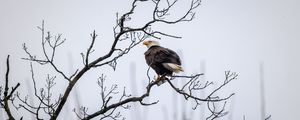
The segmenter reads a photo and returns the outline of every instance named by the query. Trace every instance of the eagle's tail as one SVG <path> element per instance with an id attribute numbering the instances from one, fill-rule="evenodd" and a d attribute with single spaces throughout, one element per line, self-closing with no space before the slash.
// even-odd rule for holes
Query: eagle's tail
<path id="1" fill-rule="evenodd" d="M 182 68 L 180 65 L 172 63 L 163 63 L 163 66 L 169 70 L 175 72 L 176 73 L 178 73 L 184 70 Z"/>

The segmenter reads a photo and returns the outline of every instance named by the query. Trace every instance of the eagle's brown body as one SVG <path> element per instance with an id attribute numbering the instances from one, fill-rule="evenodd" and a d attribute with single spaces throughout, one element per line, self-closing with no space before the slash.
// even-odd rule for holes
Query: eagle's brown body
<path id="1" fill-rule="evenodd" d="M 172 76 L 173 72 L 175 72 L 176 67 L 178 67 L 178 71 L 182 71 L 181 66 L 180 68 L 181 62 L 181 61 L 178 55 L 173 51 L 167 48 L 166 48 L 159 46 L 152 46 L 145 52 L 145 56 L 146 62 L 151 68 L 155 70 L 155 71 L 158 75 L 167 76 Z M 172 67 L 169 67 L 170 66 Z"/>

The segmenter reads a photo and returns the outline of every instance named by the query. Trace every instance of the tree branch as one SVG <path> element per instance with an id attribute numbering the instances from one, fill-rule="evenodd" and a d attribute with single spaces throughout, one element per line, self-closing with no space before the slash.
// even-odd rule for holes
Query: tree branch
<path id="1" fill-rule="evenodd" d="M 11 99 L 12 95 L 16 89 L 20 86 L 20 83 L 16 83 L 18 84 L 14 87 L 12 87 L 12 89 L 10 93 L 8 93 L 9 89 L 9 84 L 8 86 L 9 78 L 9 73 L 10 69 L 9 62 L 9 57 L 10 57 L 8 54 L 6 62 L 7 68 L 7 70 L 5 76 L 5 81 L 4 96 L 2 101 L 0 98 L 1 102 L 1 105 L 5 106 L 4 107 L 5 112 L 6 112 L 9 119 L 10 120 L 15 120 L 15 119 L 12 114 L 9 106 L 8 101 L 9 100 Z"/>
<path id="2" fill-rule="evenodd" d="M 208 87 L 208 86 L 212 84 L 212 81 L 211 83 L 207 82 L 203 85 L 202 86 L 198 80 L 197 82 L 198 77 L 204 74 L 198 74 L 190 76 L 176 76 L 171 78 L 171 80 L 177 77 L 185 78 L 190 79 L 186 84 L 184 84 L 182 88 L 178 88 L 174 85 L 172 84 L 170 80 L 167 80 L 170 86 L 178 93 L 182 95 L 183 95 L 186 100 L 193 99 L 191 100 L 195 101 L 196 105 L 193 109 L 196 109 L 199 104 L 200 106 L 201 102 L 206 102 L 209 110 L 211 113 L 211 115 L 206 119 L 210 119 L 212 120 L 216 118 L 221 117 L 227 114 L 227 112 L 224 112 L 225 110 L 226 101 L 234 95 L 234 93 L 233 93 L 226 97 L 222 98 L 218 97 L 220 96 L 215 96 L 213 95 L 233 80 L 237 79 L 237 75 L 238 76 L 235 72 L 225 71 L 225 79 L 223 83 L 218 87 L 211 92 L 210 92 L 208 96 L 204 98 L 197 97 L 192 93 L 203 89 Z M 215 103 L 218 102 L 222 102 L 220 101 L 225 101 L 223 106 L 221 110 L 219 112 L 215 107 Z M 185 91 L 185 89 L 188 85 L 188 92 Z M 212 109 L 211 107 L 212 104 Z"/>
<path id="3" fill-rule="evenodd" d="M 54 59 L 57 47 L 58 47 L 63 44 L 66 40 L 67 39 L 61 39 L 62 34 L 58 34 L 57 36 L 54 36 L 54 43 L 51 42 L 53 38 L 48 30 L 46 38 L 45 35 L 44 21 L 42 21 L 42 25 L 37 27 L 41 32 L 41 39 L 42 49 L 44 56 L 46 59 L 47 60 L 37 59 L 35 55 L 31 55 L 30 51 L 29 53 L 27 48 L 24 42 L 23 47 L 23 49 L 25 52 L 29 57 L 30 58 L 23 58 L 21 59 L 32 61 L 38 63 L 42 65 L 49 64 L 53 67 L 55 71 L 65 78 L 66 80 L 70 81 L 70 77 L 67 77 L 65 73 L 64 73 L 60 70 L 58 68 L 54 63 Z M 46 44 L 52 49 L 52 51 L 50 57 L 47 53 L 46 48 Z"/>
<path id="4" fill-rule="evenodd" d="M 136 97 L 130 97 L 128 98 L 113 104 L 109 105 L 98 111 L 93 113 L 93 114 L 88 115 L 87 117 L 83 118 L 83 120 L 88 120 L 98 116 L 105 113 L 110 110 L 121 106 L 128 103 L 133 102 L 139 102 L 143 105 L 149 105 L 158 103 L 158 101 L 156 102 L 150 103 L 152 104 L 147 104 L 143 103 L 143 100 L 150 95 L 151 88 L 159 82 L 160 81 L 157 81 L 149 83 L 147 87 L 146 88 L 146 92 L 140 96 Z"/>

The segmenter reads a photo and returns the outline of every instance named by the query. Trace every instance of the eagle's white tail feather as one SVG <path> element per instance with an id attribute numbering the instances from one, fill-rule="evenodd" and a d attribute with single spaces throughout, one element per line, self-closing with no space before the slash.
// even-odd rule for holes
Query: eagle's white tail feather
<path id="1" fill-rule="evenodd" d="M 180 73 L 178 72 L 183 71 L 182 67 L 179 65 L 172 63 L 163 63 L 163 66 L 169 70 L 175 72 L 176 73 Z"/>

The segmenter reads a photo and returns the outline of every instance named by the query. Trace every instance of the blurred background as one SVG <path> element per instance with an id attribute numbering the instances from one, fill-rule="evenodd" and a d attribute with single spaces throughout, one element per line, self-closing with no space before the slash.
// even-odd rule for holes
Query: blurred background
<path id="1" fill-rule="evenodd" d="M 163 46 L 177 51 L 182 59 L 185 72 L 180 74 L 187 75 L 198 73 L 204 73 L 201 79 L 212 81 L 217 84 L 224 81 L 224 71 L 230 70 L 239 74 L 239 78 L 226 86 L 217 94 L 224 97 L 233 92 L 237 94 L 230 99 L 226 109 L 230 113 L 221 120 L 242 120 L 245 116 L 246 120 L 258 120 L 271 115 L 273 120 L 296 120 L 300 117 L 298 113 L 300 97 L 299 93 L 300 67 L 300 14 L 299 1 L 295 0 L 203 0 L 201 6 L 195 9 L 196 17 L 193 21 L 170 25 L 161 25 L 153 26 L 158 30 L 182 37 L 182 39 L 163 37 L 159 42 Z M 15 0 L 0 0 L 0 67 L 0 85 L 4 84 L 6 66 L 5 62 L 7 55 L 11 55 L 10 85 L 14 85 L 18 82 L 22 83 L 19 89 L 22 96 L 34 97 L 29 62 L 21 59 L 27 57 L 21 46 L 24 42 L 32 54 L 42 57 L 41 34 L 36 26 L 40 26 L 44 20 L 46 30 L 56 34 L 62 33 L 67 40 L 57 51 L 55 62 L 68 76 L 83 66 L 80 53 L 85 52 L 91 41 L 90 34 L 95 30 L 98 36 L 91 59 L 94 59 L 106 53 L 109 49 L 113 39 L 113 29 L 115 25 L 116 13 L 122 14 L 130 9 L 132 0 L 112 0 L 108 1 L 100 0 L 90 0 L 86 1 L 72 0 L 61 1 L 57 0 L 48 1 L 40 0 L 19 1 Z M 70 97 L 60 119 L 76 119 L 73 109 L 82 106 L 89 107 L 88 112 L 93 113 L 101 104 L 100 89 L 97 85 L 97 78 L 104 74 L 108 77 L 105 85 L 118 84 L 118 89 L 122 92 L 124 85 L 127 92 L 133 95 L 141 95 L 144 91 L 148 81 L 146 76 L 147 66 L 144 59 L 144 52 L 148 49 L 144 46 L 138 45 L 129 54 L 119 59 L 116 71 L 108 66 L 91 70 L 78 82 Z M 193 102 L 185 101 L 183 97 L 175 93 L 166 83 L 159 87 L 155 87 L 147 101 L 152 102 L 159 100 L 158 104 L 150 106 L 142 106 L 133 103 L 130 110 L 120 110 L 123 116 L 130 120 L 149 120 L 153 119 L 162 120 L 180 120 L 185 119 L 189 120 L 202 119 L 206 117 L 206 105 L 200 107 L 196 110 L 192 110 Z M 141 26 L 150 18 L 153 7 L 150 1 L 139 3 L 134 16 L 128 25 L 133 26 Z M 56 75 L 50 67 L 33 64 L 35 75 L 39 88 L 44 87 L 47 74 Z M 56 98 L 64 89 L 68 82 L 57 75 L 56 84 L 54 93 Z M 178 4 L 175 13 L 181 14 L 190 3 L 190 1 L 183 1 Z M 29 113 L 23 110 L 17 111 L 12 112 L 18 116 L 24 115 L 26 119 L 33 119 Z M 6 115 L 1 108 L 0 113 L 0 119 L 4 119 Z M 174 81 L 176 85 L 183 84 L 182 79 Z M 205 96 L 205 92 L 198 96 Z M 35 104 L 33 98 L 30 103 Z"/>

